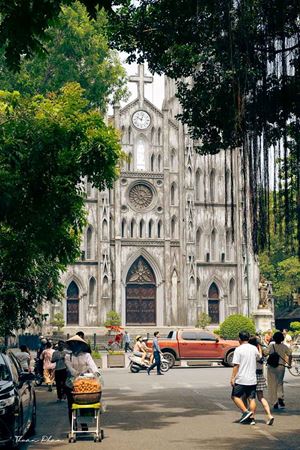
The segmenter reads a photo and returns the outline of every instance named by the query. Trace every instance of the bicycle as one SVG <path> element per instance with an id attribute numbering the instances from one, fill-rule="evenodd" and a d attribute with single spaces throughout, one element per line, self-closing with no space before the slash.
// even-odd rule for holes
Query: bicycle
<path id="1" fill-rule="evenodd" d="M 290 368 L 289 366 L 289 371 L 291 375 L 296 376 L 300 376 L 300 355 L 297 355 L 297 357 L 293 357 L 292 360 Z"/>

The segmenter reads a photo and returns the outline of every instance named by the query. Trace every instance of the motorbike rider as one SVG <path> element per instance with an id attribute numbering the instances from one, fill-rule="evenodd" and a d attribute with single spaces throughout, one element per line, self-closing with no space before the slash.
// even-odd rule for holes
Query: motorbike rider
<path id="1" fill-rule="evenodd" d="M 151 365 L 153 361 L 153 354 L 152 349 L 150 349 L 147 345 L 148 338 L 147 337 L 143 337 L 141 343 L 142 348 L 146 353 L 146 355 L 142 357 L 142 361 L 144 361 L 147 356 L 149 359 L 149 364 Z"/>
<path id="2" fill-rule="evenodd" d="M 136 337 L 136 341 L 134 346 L 133 353 L 134 355 L 142 357 L 141 363 L 145 364 L 145 359 L 147 355 L 147 353 L 145 349 L 143 348 L 142 343 L 142 337 L 143 336 L 139 335 L 137 336 Z"/>

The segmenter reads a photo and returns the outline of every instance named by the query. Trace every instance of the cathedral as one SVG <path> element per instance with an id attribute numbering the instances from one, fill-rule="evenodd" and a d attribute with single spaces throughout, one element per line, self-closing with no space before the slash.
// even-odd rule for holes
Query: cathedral
<path id="1" fill-rule="evenodd" d="M 122 319 L 122 325 L 140 327 L 195 326 L 199 314 L 204 311 L 211 317 L 211 325 L 216 326 L 229 315 L 236 313 L 251 315 L 258 305 L 258 292 L 259 270 L 249 239 L 244 238 L 243 227 L 249 219 L 243 212 L 242 197 L 241 164 L 238 151 L 232 153 L 230 162 L 224 151 L 216 155 L 201 156 L 195 152 L 195 145 L 184 126 L 175 117 L 181 109 L 175 96 L 175 82 L 166 77 L 162 109 L 158 108 L 145 97 L 145 84 L 153 82 L 152 77 L 145 74 L 144 65 L 139 65 L 135 76 L 129 77 L 129 81 L 137 84 L 137 98 L 122 107 L 115 105 L 112 120 L 115 126 L 120 132 L 122 147 L 127 156 L 113 189 L 100 192 L 86 182 L 86 203 L 88 224 L 83 237 L 81 251 L 81 260 L 70 266 L 62 278 L 65 289 L 65 299 L 62 304 L 51 306 L 50 317 L 59 311 L 63 312 L 65 320 L 65 332 L 71 332 L 79 327 L 94 332 L 105 322 L 107 313 L 112 310 L 117 311 Z M 226 195 L 231 189 L 231 195 L 226 203 Z"/>

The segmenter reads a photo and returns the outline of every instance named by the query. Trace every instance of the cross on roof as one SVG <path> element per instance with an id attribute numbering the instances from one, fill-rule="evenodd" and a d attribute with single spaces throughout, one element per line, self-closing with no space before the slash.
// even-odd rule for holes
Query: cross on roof
<path id="1" fill-rule="evenodd" d="M 140 64 L 139 66 L 138 64 L 138 74 L 133 76 L 129 76 L 129 81 L 132 82 L 137 83 L 138 87 L 138 96 L 140 104 L 141 105 L 142 105 L 145 97 L 144 94 L 145 83 L 152 83 L 153 81 L 153 77 L 151 76 L 147 76 L 145 75 L 144 64 Z"/>

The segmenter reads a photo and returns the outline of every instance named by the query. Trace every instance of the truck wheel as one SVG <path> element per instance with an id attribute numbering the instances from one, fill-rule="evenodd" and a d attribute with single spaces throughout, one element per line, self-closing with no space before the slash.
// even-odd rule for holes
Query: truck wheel
<path id="1" fill-rule="evenodd" d="M 233 362 L 232 364 L 233 359 L 234 351 L 229 352 L 226 356 L 226 358 L 223 364 L 224 366 L 229 367 L 233 367 Z"/>
<path id="2" fill-rule="evenodd" d="M 170 370 L 174 365 L 175 363 L 175 358 L 173 354 L 169 352 L 163 352 L 163 354 L 164 358 L 168 361 L 169 365 Z"/>

